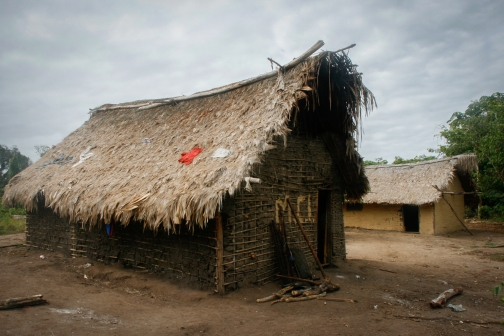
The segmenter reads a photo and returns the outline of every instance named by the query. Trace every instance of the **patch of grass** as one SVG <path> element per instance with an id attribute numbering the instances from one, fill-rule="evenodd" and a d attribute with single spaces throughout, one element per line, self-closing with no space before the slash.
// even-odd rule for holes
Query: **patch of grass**
<path id="1" fill-rule="evenodd" d="M 25 219 L 24 219 L 23 219 L 2 218 L 1 220 L 0 218 L 0 235 L 13 234 L 17 233 L 21 233 L 25 231 L 26 221 Z"/>
<path id="2" fill-rule="evenodd" d="M 26 221 L 25 219 L 13 219 L 12 216 L 15 215 L 25 215 L 26 213 L 24 209 L 20 207 L 16 207 L 10 208 L 4 207 L 0 201 L 0 235 L 20 233 L 25 231 Z"/>

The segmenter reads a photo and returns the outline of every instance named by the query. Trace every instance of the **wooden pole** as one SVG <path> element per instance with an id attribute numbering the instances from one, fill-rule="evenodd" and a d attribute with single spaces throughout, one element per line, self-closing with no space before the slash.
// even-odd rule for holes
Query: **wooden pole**
<path id="1" fill-rule="evenodd" d="M 460 218 L 452 206 L 444 196 L 444 192 L 440 190 L 437 186 L 433 185 L 432 185 L 435 189 L 442 193 L 441 195 L 443 200 L 447 203 L 453 213 L 466 230 L 467 230 L 472 236 L 473 234 L 470 230 Z"/>
<path id="2" fill-rule="evenodd" d="M 290 198 L 287 198 L 287 202 L 296 221 L 312 253 L 317 264 L 324 279 L 327 280 L 328 278 L 318 258 L 317 254 L 312 245 L 300 221 L 294 209 L 290 200 Z"/>
<path id="3" fill-rule="evenodd" d="M 223 254 L 223 247 L 224 243 L 223 234 L 222 217 L 220 212 L 217 212 L 216 219 L 216 292 L 221 295 L 225 295 L 224 277 Z"/>
<path id="4" fill-rule="evenodd" d="M 474 234 L 470 231 L 470 230 L 460 218 L 453 208 L 452 206 L 444 196 L 443 194 L 442 196 L 443 200 L 447 203 L 453 213 L 466 230 L 472 235 Z"/>

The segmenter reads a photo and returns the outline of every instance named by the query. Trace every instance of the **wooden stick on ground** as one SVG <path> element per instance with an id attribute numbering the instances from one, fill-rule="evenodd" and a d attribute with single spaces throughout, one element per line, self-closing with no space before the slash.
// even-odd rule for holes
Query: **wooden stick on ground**
<path id="1" fill-rule="evenodd" d="M 32 306 L 45 304 L 49 303 L 44 299 L 41 299 L 43 295 L 39 294 L 30 297 L 16 298 L 7 299 L 7 300 L 0 301 L 0 310 L 7 309 L 17 308 L 21 308 L 27 306 Z"/>
<path id="2" fill-rule="evenodd" d="M 316 298 L 320 300 L 330 301 L 341 302 L 355 303 L 359 302 L 357 300 L 349 299 L 333 298 Z"/>
<path id="3" fill-rule="evenodd" d="M 408 319 L 418 320 L 437 321 L 449 321 L 453 322 L 460 323 L 461 321 L 465 323 L 470 323 L 479 325 L 492 324 L 497 324 L 502 325 L 503 321 L 494 320 L 486 321 L 478 321 L 468 320 L 454 319 L 442 317 L 431 317 L 415 316 L 411 316 L 395 315 L 393 316 L 397 318 Z"/>
<path id="4" fill-rule="evenodd" d="M 325 292 L 323 293 L 314 295 L 298 297 L 290 297 L 285 299 L 285 302 L 290 303 L 290 302 L 294 302 L 310 300 L 316 299 L 322 297 L 323 297 L 327 294 Z"/>
<path id="5" fill-rule="evenodd" d="M 273 305 L 280 302 L 286 302 L 286 299 L 289 297 L 286 295 L 282 297 L 277 300 L 271 302 L 270 305 Z"/>
<path id="6" fill-rule="evenodd" d="M 262 298 L 256 300 L 256 302 L 261 303 L 270 301 L 281 298 L 288 292 L 292 290 L 295 287 L 293 286 L 288 286 L 284 288 L 269 296 Z"/>
<path id="7" fill-rule="evenodd" d="M 274 294 L 271 295 L 263 298 L 261 298 L 256 300 L 256 302 L 261 303 L 268 302 L 279 298 Z"/>
<path id="8" fill-rule="evenodd" d="M 439 308 L 443 307 L 446 302 L 451 298 L 454 296 L 461 294 L 464 290 L 461 288 L 454 288 L 456 289 L 451 289 L 447 290 L 439 295 L 439 296 L 430 302 L 431 309 L 432 308 Z"/>

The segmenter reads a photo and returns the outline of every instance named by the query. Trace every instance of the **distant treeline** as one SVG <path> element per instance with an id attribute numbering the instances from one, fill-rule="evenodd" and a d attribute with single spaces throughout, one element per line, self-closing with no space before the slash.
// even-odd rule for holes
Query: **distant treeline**
<path id="1" fill-rule="evenodd" d="M 421 156 L 416 156 L 412 159 L 403 159 L 403 158 L 399 156 L 395 156 L 395 158 L 392 164 L 399 164 L 412 163 L 431 160 L 436 159 L 436 158 L 437 157 L 433 156 L 419 155 Z M 379 165 L 388 164 L 388 161 L 380 157 L 381 158 L 377 158 L 373 161 L 374 160 L 364 160 L 363 163 L 365 166 L 374 165 Z"/>

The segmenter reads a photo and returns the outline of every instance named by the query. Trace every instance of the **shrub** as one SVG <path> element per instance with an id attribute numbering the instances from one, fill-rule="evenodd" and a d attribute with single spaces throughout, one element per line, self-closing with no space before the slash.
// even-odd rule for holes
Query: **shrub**
<path id="1" fill-rule="evenodd" d="M 13 219 L 12 216 L 15 215 L 25 215 L 26 211 L 19 206 L 10 208 L 4 207 L 0 201 L 0 235 L 18 233 L 24 232 L 26 223 L 25 219 Z"/>

